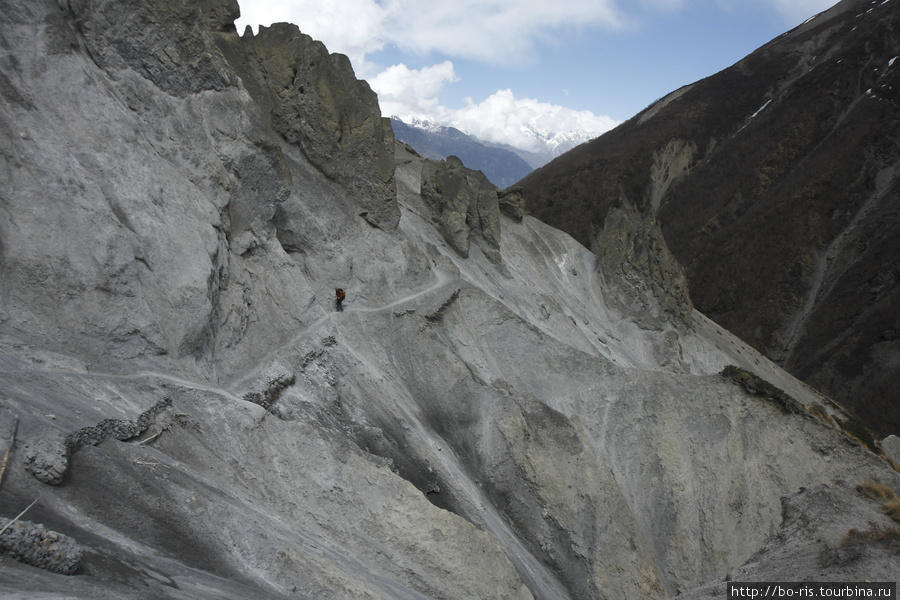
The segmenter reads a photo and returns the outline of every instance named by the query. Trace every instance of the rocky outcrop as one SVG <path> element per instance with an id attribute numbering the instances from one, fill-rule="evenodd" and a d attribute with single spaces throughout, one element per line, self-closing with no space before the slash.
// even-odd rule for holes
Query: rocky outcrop
<path id="1" fill-rule="evenodd" d="M 381 117 L 377 97 L 366 82 L 356 79 L 348 58 L 344 55 L 329 53 L 323 44 L 302 33 L 296 25 L 279 23 L 261 28 L 256 36 L 248 29 L 241 39 L 227 32 L 217 36 L 218 44 L 240 76 L 245 87 L 260 107 L 271 128 L 290 144 L 298 146 L 308 158 L 330 178 L 340 183 L 361 206 L 361 215 L 372 224 L 385 229 L 394 229 L 399 220 L 394 179 L 394 139 L 389 120 Z"/>
<path id="2" fill-rule="evenodd" d="M 23 464 L 25 469 L 34 476 L 37 480 L 50 485 L 57 485 L 61 484 L 68 469 L 68 462 L 69 454 L 63 439 L 51 438 L 47 439 L 43 438 L 35 438 L 27 441 L 24 448 Z"/>
<path id="3" fill-rule="evenodd" d="M 500 230 L 498 190 L 481 172 L 466 168 L 457 157 L 451 156 L 445 161 L 426 160 L 422 169 L 421 193 L 427 202 L 432 220 L 436 223 L 445 240 L 463 257 L 468 257 L 471 238 L 474 236 L 485 243 L 484 251 L 491 260 L 499 262 Z"/>
<path id="4" fill-rule="evenodd" d="M 900 465 L 900 437 L 893 435 L 885 437 L 881 442 L 881 447 L 885 454 L 896 464 Z"/>
<path id="5" fill-rule="evenodd" d="M 171 398 L 161 400 L 132 420 L 105 419 L 96 425 L 80 429 L 67 436 L 64 443 L 70 457 L 86 445 L 96 446 L 110 438 L 122 441 L 130 440 L 139 436 L 147 430 L 159 415 L 171 407 Z"/>
<path id="6" fill-rule="evenodd" d="M 84 43 L 93 59 L 102 70 L 123 75 L 129 70 L 138 73 L 167 93 L 181 97 L 208 91 L 220 91 L 238 85 L 239 81 L 213 43 L 212 32 L 220 29 L 240 14 L 237 2 L 233 0 L 200 3 L 180 1 L 120 2 L 105 0 L 99 2 L 75 0 L 69 4 L 75 27 L 59 13 L 52 17 L 56 46 L 68 52 L 78 47 L 80 41 Z M 217 29 L 209 30 L 208 24 L 215 24 Z"/>
<path id="7" fill-rule="evenodd" d="M 511 188 L 498 192 L 498 201 L 501 212 L 513 219 L 517 221 L 521 221 L 525 214 L 525 205 L 521 188 Z"/>
<path id="8" fill-rule="evenodd" d="M 243 399 L 263 407 L 272 414 L 279 414 L 273 405 L 289 386 L 293 385 L 296 380 L 295 374 L 276 363 L 269 366 L 252 387 L 251 391 L 244 394 Z"/>
<path id="9" fill-rule="evenodd" d="M 101 68 L 118 71 L 129 69 L 141 74 L 163 91 L 181 97 L 208 91 L 220 91 L 241 85 L 253 96 L 269 126 L 290 144 L 298 146 L 316 167 L 349 189 L 363 210 L 363 216 L 374 225 L 391 229 L 399 220 L 393 176 L 393 135 L 389 121 L 381 117 L 377 97 L 365 81 L 356 80 L 347 56 L 329 53 L 323 44 L 301 33 L 297 26 L 284 23 L 262 28 L 256 37 L 249 31 L 240 39 L 234 29 L 233 20 L 241 13 L 235 0 L 199 2 L 101 3 L 73 2 L 74 19 L 93 57 Z"/>
<path id="10" fill-rule="evenodd" d="M 658 222 L 650 215 L 640 213 L 627 203 L 624 207 L 611 209 L 607 216 L 602 230 L 593 238 L 592 249 L 597 256 L 597 271 L 603 279 L 602 290 L 608 301 L 621 307 L 626 314 L 634 314 L 643 327 L 662 329 L 664 324 L 671 322 L 686 330 L 691 324 L 693 307 L 690 300 L 687 280 L 684 270 L 668 249 Z"/>

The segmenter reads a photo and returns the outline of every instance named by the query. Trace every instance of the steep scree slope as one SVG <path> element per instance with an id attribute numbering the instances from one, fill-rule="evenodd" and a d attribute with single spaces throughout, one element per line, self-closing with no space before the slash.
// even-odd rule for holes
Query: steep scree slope
<path id="1" fill-rule="evenodd" d="M 500 195 L 458 164 L 434 165 L 390 143 L 373 96 L 346 63 L 287 25 L 237 36 L 233 2 L 7 1 L 0 16 L 0 434 L 0 513 L 38 523 L 21 531 L 57 531 L 78 544 L 80 567 L 69 577 L 6 558 L 0 562 L 0 594 L 15 598 L 267 598 L 492 599 L 657 598 L 697 589 L 703 594 L 738 568 L 764 577 L 769 567 L 746 564 L 757 551 L 778 553 L 804 524 L 782 518 L 786 501 L 834 521 L 826 536 L 810 530 L 810 547 L 839 553 L 855 509 L 867 511 L 867 527 L 890 528 L 892 523 L 839 479 L 872 477 L 900 488 L 898 473 L 838 426 L 848 415 L 691 308 L 677 270 L 653 224 L 625 214 L 605 231 L 631 269 L 611 269 L 568 235 L 525 216 L 513 197 Z M 893 550 L 863 536 L 864 553 L 842 558 L 845 578 L 890 579 Z M 446 210 L 460 214 L 466 253 L 452 246 L 440 221 Z M 777 561 L 778 572 L 804 578 L 820 567 L 805 561 Z M 820 507 L 822 498 L 839 497 L 851 508 L 833 516 Z M 343 313 L 334 311 L 333 288 L 348 290 Z M 797 490 L 816 488 L 815 504 Z"/>
<path id="2" fill-rule="evenodd" d="M 696 307 L 802 379 L 856 410 L 884 435 L 900 431 L 900 337 L 900 212 L 898 206 L 900 115 L 900 4 L 893 0 L 847 0 L 776 39 L 724 71 L 671 93 L 610 133 L 565 155 L 519 182 L 531 213 L 589 246 L 593 230 L 600 230 L 609 209 L 625 199 L 658 216 L 668 245 L 685 268 Z"/>

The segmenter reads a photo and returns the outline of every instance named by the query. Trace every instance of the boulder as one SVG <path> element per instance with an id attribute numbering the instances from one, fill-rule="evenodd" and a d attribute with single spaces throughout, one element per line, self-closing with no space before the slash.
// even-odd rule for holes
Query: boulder
<path id="1" fill-rule="evenodd" d="M 885 455 L 897 464 L 900 465 L 900 437 L 893 435 L 889 435 L 882 440 L 880 444 L 881 448 Z"/>

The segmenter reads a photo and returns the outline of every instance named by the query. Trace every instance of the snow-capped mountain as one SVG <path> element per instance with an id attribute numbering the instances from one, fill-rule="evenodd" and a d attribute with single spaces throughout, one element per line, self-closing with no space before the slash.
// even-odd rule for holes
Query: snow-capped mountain
<path id="1" fill-rule="evenodd" d="M 440 161 L 450 156 L 456 156 L 469 168 L 481 171 L 495 185 L 501 188 L 509 187 L 530 173 L 534 169 L 526 160 L 516 154 L 513 148 L 488 145 L 481 142 L 453 127 L 442 126 L 429 121 L 422 121 L 417 125 L 410 125 L 393 116 L 391 122 L 395 138 L 407 144 L 423 157 Z"/>
<path id="2" fill-rule="evenodd" d="M 446 136 L 449 130 L 461 132 L 471 139 L 489 148 L 497 148 L 512 152 L 523 160 L 533 169 L 539 168 L 564 153 L 581 144 L 593 139 L 598 136 L 583 130 L 574 130 L 560 131 L 535 125 L 530 123 L 522 123 L 520 138 L 528 141 L 517 145 L 492 141 L 479 136 L 460 124 L 442 123 L 428 119 L 406 116 L 396 116 L 391 119 L 401 121 L 408 126 L 438 136 Z"/>
<path id="3" fill-rule="evenodd" d="M 557 132 L 534 128 L 523 124 L 523 133 L 535 140 L 540 149 L 536 151 L 531 151 L 514 147 L 510 145 L 502 145 L 496 146 L 509 150 L 519 156 L 533 168 L 536 169 L 546 164 L 555 158 L 574 148 L 595 138 L 596 136 L 583 131 L 573 131 Z"/>

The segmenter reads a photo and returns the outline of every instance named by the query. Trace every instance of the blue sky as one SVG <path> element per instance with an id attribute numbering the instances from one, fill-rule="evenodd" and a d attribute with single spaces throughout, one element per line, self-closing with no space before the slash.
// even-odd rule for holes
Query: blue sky
<path id="1" fill-rule="evenodd" d="M 238 30 L 283 21 L 294 23 L 305 33 L 324 42 L 330 51 L 348 54 L 358 78 L 366 79 L 378 94 L 383 115 L 425 119 L 456 127 L 487 141 L 525 146 L 531 139 L 520 135 L 522 123 L 558 132 L 580 128 L 596 136 L 625 120 L 667 93 L 726 68 L 765 43 L 836 3 L 831 0 L 255 0 L 242 2 Z"/>

